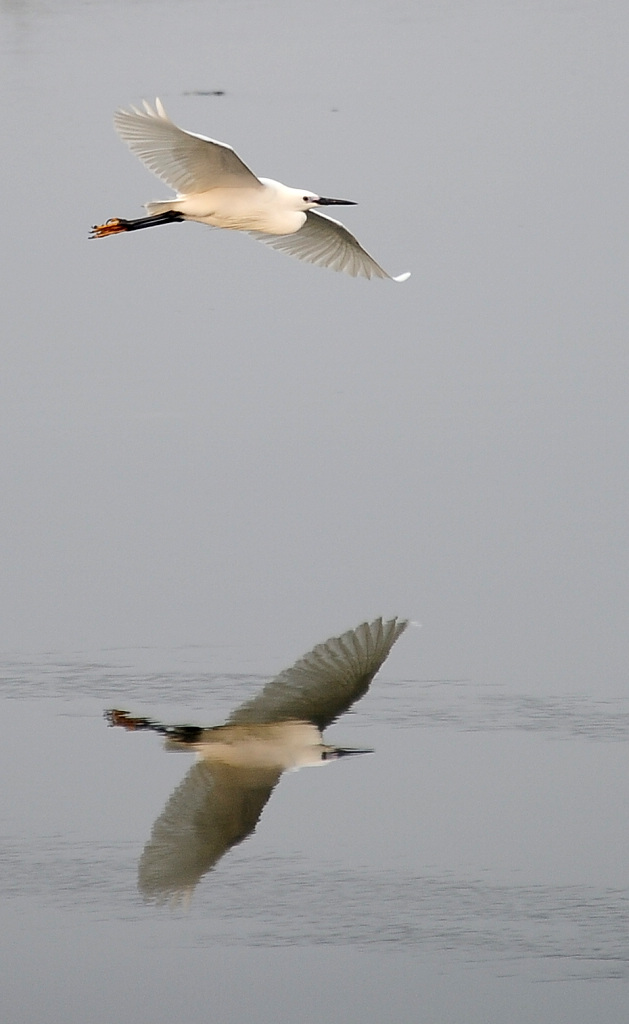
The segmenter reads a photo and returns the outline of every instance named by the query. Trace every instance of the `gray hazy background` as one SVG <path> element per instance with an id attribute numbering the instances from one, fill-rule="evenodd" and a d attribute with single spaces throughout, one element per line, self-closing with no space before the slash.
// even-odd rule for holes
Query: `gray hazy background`
<path id="1" fill-rule="evenodd" d="M 626 704 L 628 654 L 627 143 L 629 12 L 625 3 L 326 0 L 319 2 L 1 2 L 3 370 L 0 375 L 0 649 L 13 695 L 24 698 L 11 745 L 3 752 L 10 767 L 22 759 L 26 720 L 38 735 L 36 766 L 14 773 L 5 810 L 16 837 L 32 833 L 30 861 L 17 842 L 10 877 L 24 863 L 82 904 L 80 862 L 94 869 L 95 848 L 113 873 L 101 893 L 114 893 L 114 906 L 67 924 L 65 904 L 43 921 L 39 889 L 6 926 L 8 954 L 18 957 L 20 933 L 43 981 L 43 1008 L 25 999 L 19 957 L 14 1021 L 43 1019 L 58 978 L 68 977 L 91 935 L 95 964 L 81 963 L 92 1023 L 106 1021 L 103 948 L 110 948 L 107 976 L 131 963 L 165 1015 L 140 1000 L 116 1008 L 119 1019 L 157 1023 L 178 1010 L 205 972 L 208 946 L 227 980 L 255 970 L 265 996 L 243 996 L 235 981 L 220 1020 L 321 1020 L 326 992 L 345 1020 L 375 1024 L 386 1011 L 360 982 L 397 996 L 397 1021 L 624 1021 L 625 982 L 522 994 L 520 976 L 499 990 L 486 967 L 448 974 L 442 960 L 449 927 L 461 921 L 461 887 L 445 903 L 442 872 L 484 872 L 489 895 L 469 903 L 469 930 L 493 914 L 514 934 L 501 888 L 512 870 L 526 885 L 605 885 L 626 895 Z M 231 893 L 257 891 L 261 905 L 286 908 L 261 934 L 243 925 L 231 953 L 199 920 L 162 920 L 161 932 L 145 910 L 121 933 L 136 858 L 170 789 L 187 765 L 165 758 L 157 745 L 111 736 L 97 718 L 113 692 L 151 710 L 174 699 L 208 724 L 237 702 L 214 694 L 221 680 L 201 672 L 263 676 L 285 667 L 316 642 L 379 614 L 409 616 L 421 624 L 398 644 L 381 675 L 398 685 L 336 727 L 336 738 L 379 748 L 376 759 L 286 780 L 289 807 L 274 799 L 256 856 L 285 842 L 309 880 L 253 867 L 252 840 L 236 855 Z M 231 143 L 254 172 L 356 202 L 343 221 L 392 274 L 412 270 L 406 284 L 364 282 L 296 262 L 238 234 L 191 225 L 88 242 L 89 227 L 112 216 L 141 216 L 141 203 L 170 194 L 128 151 L 111 128 L 115 108 L 158 95 L 181 126 Z M 359 952 L 378 922 L 354 923 L 355 908 L 376 891 L 380 904 L 418 921 L 429 915 L 425 957 L 438 956 L 429 971 L 402 942 L 398 958 Z M 626 896 L 598 918 L 581 891 L 576 901 L 601 930 L 539 955 L 577 957 L 597 950 L 622 963 L 627 977 Z M 299 903 L 301 891 L 328 892 L 349 923 L 343 960 L 324 946 L 328 919 Z M 323 873 L 317 857 L 347 827 L 331 856 L 366 869 L 361 890 Z M 307 794 L 316 788 L 328 807 L 325 835 L 303 830 Z M 547 907 L 543 891 L 526 892 L 527 929 Z M 74 794 L 72 819 L 55 818 L 54 789 Z M 91 817 L 116 825 L 120 865 Z M 429 680 L 464 680 L 465 691 L 420 689 Z M 394 863 L 409 885 L 368 873 Z M 74 869 L 54 874 L 70 834 Z M 585 714 L 585 727 L 566 728 L 566 707 Z M 168 960 L 172 1009 L 158 990 Z M 421 877 L 430 906 L 408 901 Z M 99 772 L 110 783 L 109 797 L 91 791 Z M 600 738 L 623 743 L 576 742 L 600 724 Z M 77 948 L 62 964 L 56 934 Z M 172 668 L 174 696 L 154 679 Z M 76 1018 L 86 1003 L 75 978 Z M 185 1006 L 195 1024 L 208 1006 Z M 493 714 L 499 731 L 478 737 Z M 572 741 L 552 744 L 537 729 Z"/>
<path id="2" fill-rule="evenodd" d="M 199 642 L 248 643 L 277 658 L 278 623 L 297 649 L 375 614 L 406 614 L 422 622 L 421 673 L 555 689 L 614 689 L 624 684 L 627 660 L 627 347 L 622 326 L 626 317 L 626 50 L 629 16 L 622 4 L 403 3 L 325 4 L 177 4 L 3 5 L 4 342 L 1 409 L 4 512 L 1 641 L 8 648 Z M 231 142 L 258 173 L 359 201 L 345 220 L 391 272 L 414 271 L 406 286 L 352 280 L 289 260 L 244 237 L 184 224 L 123 238 L 87 242 L 88 226 L 113 215 L 138 216 L 143 201 L 169 194 L 128 152 L 111 129 L 113 108 L 157 93 L 180 124 Z M 418 652 L 406 650 L 401 664 L 415 673 Z M 225 97 L 185 96 L 201 89 L 224 89 Z"/>

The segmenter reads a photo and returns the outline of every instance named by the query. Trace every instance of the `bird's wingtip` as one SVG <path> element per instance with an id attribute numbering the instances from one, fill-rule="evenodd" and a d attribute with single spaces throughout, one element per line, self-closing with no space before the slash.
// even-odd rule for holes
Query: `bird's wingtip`
<path id="1" fill-rule="evenodd" d="M 392 277 L 392 280 L 396 282 L 403 282 L 407 280 L 411 276 L 411 272 L 407 272 L 400 275 Z"/>

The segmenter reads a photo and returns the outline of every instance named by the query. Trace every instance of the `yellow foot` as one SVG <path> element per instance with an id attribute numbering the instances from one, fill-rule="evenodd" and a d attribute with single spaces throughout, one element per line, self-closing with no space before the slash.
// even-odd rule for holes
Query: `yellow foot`
<path id="1" fill-rule="evenodd" d="M 90 232 L 89 238 L 102 238 L 117 233 L 123 232 L 127 230 L 127 221 L 116 218 L 112 218 L 102 225 L 93 226 Z"/>
<path id="2" fill-rule="evenodd" d="M 121 726 L 130 731 L 134 731 L 142 728 L 146 728 L 149 721 L 145 718 L 132 718 L 127 712 L 115 709 L 111 709 L 104 714 L 110 726 Z"/>

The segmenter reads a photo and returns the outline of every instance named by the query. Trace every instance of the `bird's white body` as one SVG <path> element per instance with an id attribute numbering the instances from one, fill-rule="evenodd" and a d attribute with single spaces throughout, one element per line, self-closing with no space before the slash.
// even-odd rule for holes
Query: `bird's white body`
<path id="1" fill-rule="evenodd" d="M 115 129 L 130 149 L 154 173 L 177 193 L 177 198 L 146 203 L 148 217 L 134 220 L 113 219 L 92 229 L 93 238 L 181 220 L 192 220 L 214 227 L 248 232 L 258 239 L 299 259 L 355 276 L 374 277 L 403 281 L 410 277 L 408 273 L 392 278 L 369 254 L 343 224 L 319 212 L 316 207 L 331 205 L 355 205 L 352 201 L 324 198 L 310 191 L 290 187 L 272 179 L 256 177 L 229 145 L 181 129 L 172 122 L 158 98 L 153 108 L 145 102 L 144 109 L 118 110 L 114 118 Z"/>
<path id="2" fill-rule="evenodd" d="M 333 754 L 336 749 L 323 743 L 320 730 L 313 723 L 302 721 L 288 721 L 288 722 L 241 725 L 225 725 L 203 730 L 196 742 L 184 743 L 175 739 L 166 739 L 166 750 L 194 750 L 200 760 L 243 768 L 289 770 L 304 767 L 325 764 L 328 755 Z"/>
<path id="3" fill-rule="evenodd" d="M 261 178 L 262 189 L 246 186 L 239 188 L 216 188 L 203 192 L 179 196 L 176 200 L 150 202 L 145 205 L 150 215 L 158 214 L 170 210 L 180 211 L 187 220 L 192 220 L 214 227 L 244 231 L 252 231 L 279 235 L 292 234 L 302 228 L 306 220 L 306 213 L 303 208 L 304 191 L 291 188 L 271 179 Z"/>

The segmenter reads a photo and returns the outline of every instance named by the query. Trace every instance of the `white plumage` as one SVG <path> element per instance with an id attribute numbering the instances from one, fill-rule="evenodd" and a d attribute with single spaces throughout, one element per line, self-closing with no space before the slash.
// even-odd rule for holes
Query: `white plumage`
<path id="1" fill-rule="evenodd" d="M 156 99 L 154 108 L 144 101 L 144 109 L 117 110 L 113 126 L 132 152 L 159 178 L 178 194 L 174 199 L 146 203 L 149 216 L 132 220 L 115 218 L 92 229 L 92 238 L 184 220 L 192 220 L 212 226 L 249 232 L 254 237 L 299 259 L 354 276 L 386 278 L 400 282 L 409 278 L 409 272 L 393 278 L 380 266 L 343 224 L 319 212 L 314 207 L 334 205 L 356 205 L 351 201 L 325 198 L 307 190 L 292 188 L 271 179 L 256 177 L 229 145 L 181 129 L 170 120 L 160 100 Z"/>

